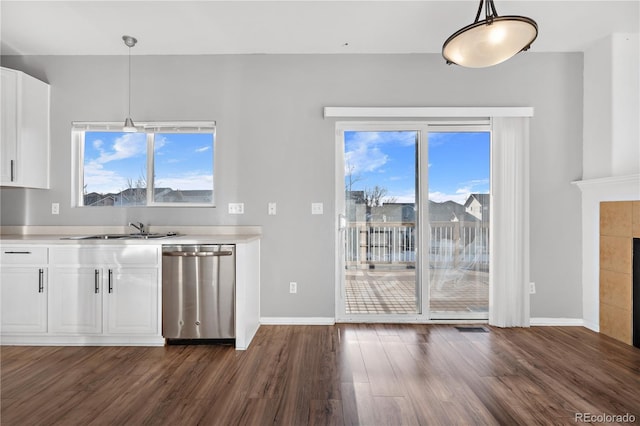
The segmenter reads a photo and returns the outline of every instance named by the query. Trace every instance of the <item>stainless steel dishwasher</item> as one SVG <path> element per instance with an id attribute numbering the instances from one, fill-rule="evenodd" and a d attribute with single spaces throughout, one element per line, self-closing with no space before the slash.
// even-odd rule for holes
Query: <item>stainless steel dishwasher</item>
<path id="1" fill-rule="evenodd" d="M 163 295 L 163 338 L 168 339 L 228 339 L 235 338 L 235 245 L 209 244 L 205 245 L 163 245 L 162 275 Z"/>

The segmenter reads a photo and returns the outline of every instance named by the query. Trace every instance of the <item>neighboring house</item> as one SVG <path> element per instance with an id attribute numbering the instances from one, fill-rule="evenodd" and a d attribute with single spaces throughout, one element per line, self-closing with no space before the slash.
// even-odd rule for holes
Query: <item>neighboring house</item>
<path id="1" fill-rule="evenodd" d="M 353 191 L 348 194 L 347 201 L 347 217 L 350 222 L 393 223 L 402 223 L 407 224 L 416 222 L 416 209 L 414 203 L 385 203 L 380 206 L 366 206 L 362 191 Z M 430 222 L 455 222 L 474 223 L 479 221 L 479 218 L 468 212 L 466 207 L 453 201 L 447 201 L 440 203 L 429 200 L 429 218 Z"/>
<path id="2" fill-rule="evenodd" d="M 477 193 L 473 194 L 470 194 L 464 205 L 467 212 L 482 221 L 488 221 L 490 216 L 490 198 L 489 194 L 482 194 Z"/>
<path id="3" fill-rule="evenodd" d="M 84 206 L 113 206 L 115 203 L 115 194 L 101 194 L 94 192 L 92 192 L 84 195 Z"/>
<path id="4" fill-rule="evenodd" d="M 478 221 L 476 217 L 468 213 L 463 205 L 450 200 L 441 203 L 430 201 L 429 204 L 429 218 L 430 222 L 476 222 Z"/>
<path id="5" fill-rule="evenodd" d="M 88 193 L 84 195 L 84 206 L 116 206 L 139 205 L 146 199 L 146 188 L 129 188 L 118 193 L 101 194 L 94 192 Z M 169 202 L 198 203 L 207 202 L 211 202 L 212 190 L 174 190 L 170 188 L 155 188 L 155 201 L 160 203 Z"/>

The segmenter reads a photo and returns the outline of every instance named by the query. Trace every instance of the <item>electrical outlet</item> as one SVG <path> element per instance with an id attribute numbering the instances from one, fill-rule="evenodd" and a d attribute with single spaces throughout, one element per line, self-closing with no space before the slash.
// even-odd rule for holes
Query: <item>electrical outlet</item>
<path id="1" fill-rule="evenodd" d="M 231 214 L 244 214 L 244 204 L 242 203 L 229 203 L 228 206 L 228 213 Z"/>
<path id="2" fill-rule="evenodd" d="M 535 282 L 530 282 L 530 294 L 534 294 L 536 293 L 536 289 Z"/>
<path id="3" fill-rule="evenodd" d="M 312 203 L 311 208 L 311 213 L 315 215 L 322 215 L 323 213 L 323 203 Z"/>
<path id="4" fill-rule="evenodd" d="M 274 202 L 269 202 L 268 205 L 268 215 L 276 215 L 276 203 Z"/>
<path id="5" fill-rule="evenodd" d="M 289 285 L 290 286 L 289 289 L 290 293 L 293 294 L 297 293 L 297 283 L 295 282 L 290 282 Z"/>
<path id="6" fill-rule="evenodd" d="M 60 206 L 59 203 L 52 203 L 51 206 L 51 214 L 54 215 L 59 215 L 60 209 L 59 211 Z"/>

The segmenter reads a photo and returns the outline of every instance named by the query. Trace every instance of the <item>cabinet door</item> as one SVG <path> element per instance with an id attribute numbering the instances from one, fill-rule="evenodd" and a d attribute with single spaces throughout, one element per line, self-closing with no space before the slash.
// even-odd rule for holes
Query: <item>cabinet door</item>
<path id="1" fill-rule="evenodd" d="M 0 306 L 1 312 L 0 329 L 1 333 L 43 333 L 47 331 L 47 269 L 34 267 L 2 267 L 0 274 Z"/>
<path id="2" fill-rule="evenodd" d="M 78 268 L 71 268 L 58 267 L 52 269 L 52 273 L 50 289 L 51 297 L 49 324 L 49 331 L 55 333 L 78 333 L 95 334 L 102 333 L 102 305 L 103 279 L 103 270 L 99 268 L 84 267 Z"/>
<path id="3" fill-rule="evenodd" d="M 50 90 L 49 85 L 23 73 L 20 86 L 21 91 L 18 101 L 18 109 L 20 129 L 18 144 L 20 167 L 16 172 L 20 186 L 49 189 L 49 174 L 50 154 L 49 127 L 50 115 L 49 104 Z"/>
<path id="4" fill-rule="evenodd" d="M 0 134 L 1 160 L 1 184 L 7 186 L 38 188 L 49 189 L 50 137 L 50 88 L 48 84 L 19 71 L 1 68 L 2 90 L 0 91 L 1 105 L 0 113 L 1 119 Z"/>
<path id="5" fill-rule="evenodd" d="M 15 181 L 15 168 L 17 160 L 17 130 L 18 126 L 17 119 L 17 73 L 11 70 L 1 69 L 1 95 L 0 114 L 1 118 L 0 129 L 0 149 L 1 156 L 0 179 L 2 184 L 11 183 Z"/>
<path id="6" fill-rule="evenodd" d="M 105 300 L 106 322 L 107 326 L 105 332 L 109 334 L 144 334 L 159 335 L 158 308 L 158 294 L 159 290 L 158 279 L 158 268 L 116 268 L 107 270 L 107 279 Z"/>

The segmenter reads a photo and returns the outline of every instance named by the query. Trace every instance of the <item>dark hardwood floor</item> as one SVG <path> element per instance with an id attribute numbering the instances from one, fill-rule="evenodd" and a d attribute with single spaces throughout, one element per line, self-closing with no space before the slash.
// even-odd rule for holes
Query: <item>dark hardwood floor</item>
<path id="1" fill-rule="evenodd" d="M 371 325 L 342 324 L 334 326 L 262 326 L 248 350 L 242 353 L 228 346 L 108 347 L 1 347 L 1 404 L 0 421 L 2 425 L 76 425 L 98 424 L 121 425 L 155 424 L 166 425 L 301 425 L 334 424 L 339 425 L 576 424 L 576 412 L 594 415 L 633 415 L 640 424 L 640 350 L 580 327 L 538 327 L 527 329 L 501 329 L 488 327 L 489 333 L 458 332 L 452 325 Z"/>

